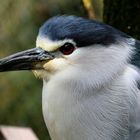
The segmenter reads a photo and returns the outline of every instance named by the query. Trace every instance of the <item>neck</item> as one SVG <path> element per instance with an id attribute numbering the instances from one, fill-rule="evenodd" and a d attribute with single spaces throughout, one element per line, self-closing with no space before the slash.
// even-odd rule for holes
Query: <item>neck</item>
<path id="1" fill-rule="evenodd" d="M 52 79 L 48 82 L 44 81 L 43 94 L 43 112 L 45 120 L 51 136 L 53 140 L 65 140 L 65 139 L 69 140 L 73 139 L 74 140 L 82 140 L 86 139 L 93 140 L 93 139 L 97 140 L 101 140 L 108 136 L 113 138 L 117 138 L 117 140 L 126 139 L 128 132 L 129 111 L 128 110 L 130 101 L 128 93 L 129 94 L 132 87 L 129 87 L 130 82 L 133 82 L 133 79 L 130 78 L 134 74 L 136 74 L 132 68 L 128 67 L 123 71 L 118 74 L 113 80 L 105 86 L 98 88 L 83 85 L 86 83 L 85 79 L 78 81 L 73 81 L 66 79 L 65 80 L 61 77 L 56 77 Z M 130 80 L 127 80 L 128 75 Z"/>

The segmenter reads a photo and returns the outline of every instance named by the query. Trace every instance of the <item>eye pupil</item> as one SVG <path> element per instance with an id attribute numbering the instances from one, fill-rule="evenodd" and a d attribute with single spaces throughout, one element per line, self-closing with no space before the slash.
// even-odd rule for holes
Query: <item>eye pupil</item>
<path id="1" fill-rule="evenodd" d="M 68 55 L 72 53 L 75 49 L 74 45 L 70 43 L 65 43 L 62 47 L 61 46 L 59 50 L 63 53 L 63 54 Z"/>

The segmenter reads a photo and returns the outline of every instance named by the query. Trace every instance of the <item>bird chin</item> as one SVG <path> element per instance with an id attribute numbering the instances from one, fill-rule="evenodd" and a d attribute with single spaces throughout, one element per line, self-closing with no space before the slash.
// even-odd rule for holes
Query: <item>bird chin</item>
<path id="1" fill-rule="evenodd" d="M 51 73 L 51 72 L 44 70 L 34 70 L 32 71 L 36 78 L 40 79 L 44 79 L 48 81 L 50 78 L 52 74 Z"/>

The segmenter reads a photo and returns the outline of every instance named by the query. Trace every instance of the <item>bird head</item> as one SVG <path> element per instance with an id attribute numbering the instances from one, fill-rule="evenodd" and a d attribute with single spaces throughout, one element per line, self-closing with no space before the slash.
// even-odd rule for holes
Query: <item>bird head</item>
<path id="1" fill-rule="evenodd" d="M 36 48 L 21 52 L 2 59 L 0 61 L 0 72 L 4 71 L 17 70 L 33 70 L 34 74 L 44 79 L 48 80 L 55 76 L 59 76 L 63 78 L 80 81 L 86 81 L 96 86 L 101 85 L 114 77 L 123 70 L 124 67 L 128 62 L 130 58 L 133 51 L 133 47 L 130 47 L 135 44 L 135 40 L 123 33 L 106 24 L 91 20 L 80 17 L 72 16 L 67 16 L 57 16 L 50 19 L 43 24 L 39 31 L 36 42 Z"/>

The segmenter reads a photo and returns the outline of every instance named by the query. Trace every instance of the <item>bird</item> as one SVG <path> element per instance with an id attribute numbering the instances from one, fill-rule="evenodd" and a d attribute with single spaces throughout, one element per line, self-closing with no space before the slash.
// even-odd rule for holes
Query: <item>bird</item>
<path id="1" fill-rule="evenodd" d="M 8 71 L 27 70 L 32 70 L 36 77 L 43 79 L 42 102 L 42 109 L 45 122 L 52 140 L 140 140 L 140 63 L 140 41 L 113 27 L 104 23 L 83 17 L 80 17 L 72 15 L 58 15 L 49 19 L 40 27 L 36 42 L 36 47 L 32 49 L 26 50 L 0 59 L 0 72 Z"/>

